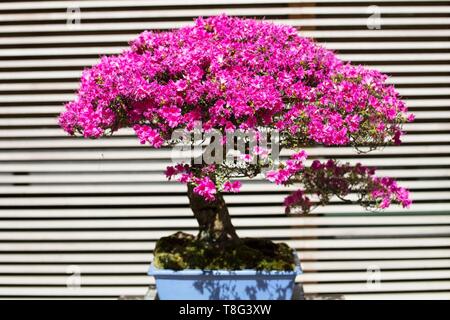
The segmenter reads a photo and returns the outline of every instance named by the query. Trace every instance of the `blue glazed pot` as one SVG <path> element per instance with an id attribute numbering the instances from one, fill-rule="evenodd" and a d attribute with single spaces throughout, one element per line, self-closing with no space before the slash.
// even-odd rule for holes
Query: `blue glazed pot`
<path id="1" fill-rule="evenodd" d="M 296 276 L 302 273 L 298 257 L 295 254 L 296 268 L 292 271 L 268 271 L 246 270 L 208 270 L 188 269 L 176 271 L 167 269 L 157 269 L 152 262 L 148 274 L 155 277 L 158 296 L 160 300 L 290 300 L 292 297 Z"/>

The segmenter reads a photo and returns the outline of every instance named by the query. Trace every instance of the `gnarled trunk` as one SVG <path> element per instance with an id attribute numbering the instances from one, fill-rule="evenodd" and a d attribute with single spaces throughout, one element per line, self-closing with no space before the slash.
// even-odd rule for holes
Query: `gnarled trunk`
<path id="1" fill-rule="evenodd" d="M 192 184 L 188 184 L 188 195 L 190 206 L 199 225 L 199 230 L 198 239 L 207 241 L 213 243 L 222 243 L 239 241 L 239 238 L 233 225 L 225 202 L 222 194 L 217 193 L 214 201 L 207 201 L 202 197 L 193 192 L 194 187 Z"/>

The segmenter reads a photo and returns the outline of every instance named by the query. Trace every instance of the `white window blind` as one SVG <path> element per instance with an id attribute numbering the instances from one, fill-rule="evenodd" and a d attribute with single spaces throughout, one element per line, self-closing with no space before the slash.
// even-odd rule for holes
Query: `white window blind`
<path id="1" fill-rule="evenodd" d="M 64 102 L 73 98 L 82 69 L 95 63 L 100 55 L 119 53 L 136 35 L 146 29 L 164 30 L 190 24 L 195 17 L 224 13 L 259 18 L 300 27 L 300 34 L 314 38 L 328 48 L 335 50 L 342 59 L 376 68 L 388 74 L 417 117 L 415 122 L 407 125 L 403 145 L 359 156 L 347 148 L 315 148 L 308 151 L 314 157 L 324 159 L 332 157 L 379 167 L 379 174 L 395 177 L 412 190 L 414 205 L 408 212 L 394 207 L 382 213 L 368 213 L 357 207 L 336 202 L 307 216 L 285 217 L 282 201 L 287 191 L 260 180 L 245 183 L 241 194 L 226 197 L 240 236 L 264 236 L 288 243 L 298 250 L 305 273 L 299 277 L 308 298 L 335 295 L 341 298 L 450 298 L 450 5 L 448 1 L 374 1 L 360 0 L 272 1 L 250 0 L 213 1 L 193 0 L 114 0 L 110 1 L 1 1 L 0 6 L 0 298 L 116 298 L 122 295 L 143 295 L 152 281 L 146 274 L 155 240 L 178 230 L 195 232 L 196 224 L 190 213 L 184 185 L 167 182 L 162 172 L 169 160 L 170 150 L 154 150 L 141 146 L 130 131 L 124 130 L 113 138 L 91 141 L 66 136 L 57 126 L 56 118 Z"/>

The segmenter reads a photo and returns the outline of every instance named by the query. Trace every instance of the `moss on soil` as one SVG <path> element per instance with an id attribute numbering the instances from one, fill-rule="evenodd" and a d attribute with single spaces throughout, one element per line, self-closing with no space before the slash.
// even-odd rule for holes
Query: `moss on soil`
<path id="1" fill-rule="evenodd" d="M 283 271 L 294 270 L 295 264 L 293 250 L 284 243 L 274 243 L 270 240 L 255 238 L 243 238 L 238 242 L 232 242 L 222 245 L 222 247 L 203 241 L 196 239 L 193 235 L 181 232 L 178 232 L 170 236 L 161 238 L 156 245 L 154 262 L 156 267 L 162 269 L 171 269 L 175 270 L 188 269 L 217 270 L 240 270 L 244 269 L 271 270 Z"/>

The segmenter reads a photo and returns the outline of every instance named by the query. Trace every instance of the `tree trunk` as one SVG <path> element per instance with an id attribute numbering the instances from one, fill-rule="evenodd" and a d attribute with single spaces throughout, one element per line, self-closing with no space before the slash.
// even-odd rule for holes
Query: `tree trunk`
<path id="1" fill-rule="evenodd" d="M 207 241 L 213 243 L 223 244 L 223 243 L 239 241 L 239 238 L 233 225 L 232 225 L 230 216 L 222 194 L 218 193 L 217 192 L 215 201 L 207 201 L 202 197 L 193 192 L 194 186 L 188 183 L 188 195 L 190 206 L 199 225 L 199 230 L 198 239 Z"/>

